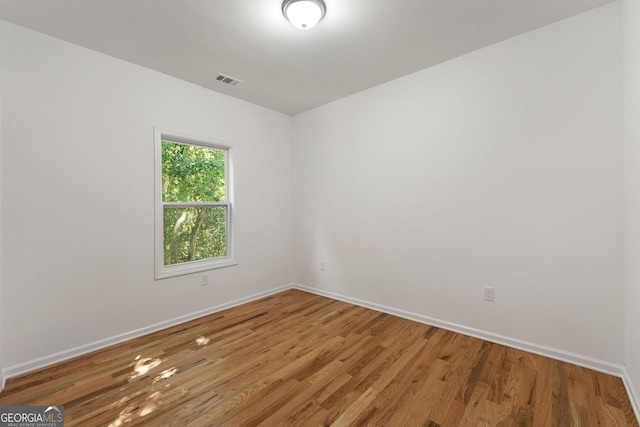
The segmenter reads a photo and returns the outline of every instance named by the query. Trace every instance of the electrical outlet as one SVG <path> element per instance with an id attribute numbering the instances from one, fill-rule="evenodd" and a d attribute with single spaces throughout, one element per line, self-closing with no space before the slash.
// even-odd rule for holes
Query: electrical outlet
<path id="1" fill-rule="evenodd" d="M 201 286 L 207 286 L 209 283 L 208 278 L 208 274 L 202 274 L 201 277 Z"/>
<path id="2" fill-rule="evenodd" d="M 484 300 L 486 301 L 493 302 L 494 300 L 494 287 L 490 287 L 486 286 L 484 288 Z"/>
<path id="3" fill-rule="evenodd" d="M 325 271 L 326 269 L 326 265 L 325 261 L 321 261 L 320 264 L 320 271 Z"/>

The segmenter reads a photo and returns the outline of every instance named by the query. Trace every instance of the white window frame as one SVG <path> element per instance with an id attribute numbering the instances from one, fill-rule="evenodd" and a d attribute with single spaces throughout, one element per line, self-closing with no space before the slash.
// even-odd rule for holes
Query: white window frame
<path id="1" fill-rule="evenodd" d="M 167 131 L 155 128 L 155 157 L 154 161 L 155 189 L 155 279 L 160 279 L 221 268 L 239 264 L 233 256 L 233 214 L 232 145 L 222 144 L 205 139 Z M 198 203 L 166 202 L 162 201 L 162 141 L 166 141 L 226 151 L 225 163 L 225 202 Z M 168 266 L 164 265 L 164 207 L 191 207 L 204 206 L 227 206 L 226 241 L 227 255 L 223 257 L 187 262 Z"/>

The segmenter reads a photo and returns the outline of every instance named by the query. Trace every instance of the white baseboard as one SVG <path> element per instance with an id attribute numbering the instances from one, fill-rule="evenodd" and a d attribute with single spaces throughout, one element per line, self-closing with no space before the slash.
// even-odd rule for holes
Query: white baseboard
<path id="1" fill-rule="evenodd" d="M 635 387 L 630 375 L 626 367 L 623 367 L 623 372 L 622 379 L 624 384 L 636 417 L 636 419 L 640 420 L 640 395 Z"/>
<path id="2" fill-rule="evenodd" d="M 58 363 L 128 340 L 146 335 L 155 332 L 195 319 L 253 301 L 285 290 L 292 289 L 292 285 L 286 285 L 225 303 L 206 309 L 195 312 L 125 333 L 66 350 L 41 357 L 21 363 L 3 368 L 0 374 L 0 378 L 2 381 L 2 389 L 4 389 L 5 379 Z"/>
<path id="3" fill-rule="evenodd" d="M 591 369 L 618 377 L 623 378 L 624 366 L 617 364 L 562 350 L 508 337 L 426 316 L 347 296 L 309 286 L 294 284 L 293 288 L 353 304 L 433 326 L 514 348 Z"/>

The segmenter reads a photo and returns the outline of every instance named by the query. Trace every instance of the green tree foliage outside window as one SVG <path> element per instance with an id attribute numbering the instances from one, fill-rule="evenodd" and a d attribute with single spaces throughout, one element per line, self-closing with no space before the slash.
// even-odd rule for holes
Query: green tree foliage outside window
<path id="1" fill-rule="evenodd" d="M 227 151 L 199 146 L 176 143 L 169 141 L 162 141 L 162 187 L 164 246 L 164 265 L 172 265 L 227 256 L 227 229 L 229 210 L 226 191 L 226 173 Z"/>

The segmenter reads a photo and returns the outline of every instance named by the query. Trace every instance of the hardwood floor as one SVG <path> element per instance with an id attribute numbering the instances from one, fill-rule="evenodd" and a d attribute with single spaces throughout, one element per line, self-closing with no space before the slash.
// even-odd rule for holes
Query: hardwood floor
<path id="1" fill-rule="evenodd" d="M 0 394 L 0 405 L 64 405 L 66 426 L 255 426 L 507 426 L 638 426 L 621 380 L 605 374 L 297 290 L 290 290 L 124 343 L 7 381 L 6 389 Z"/>

